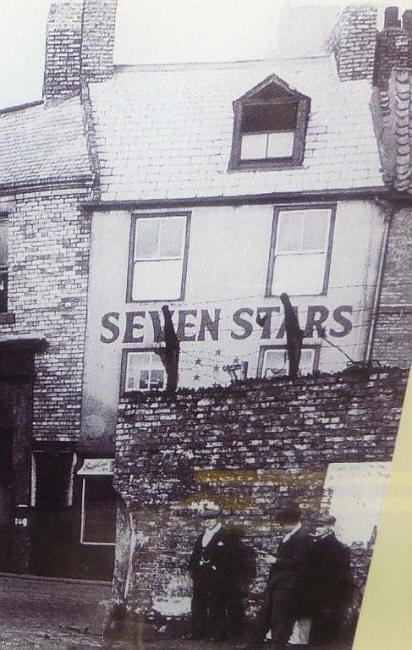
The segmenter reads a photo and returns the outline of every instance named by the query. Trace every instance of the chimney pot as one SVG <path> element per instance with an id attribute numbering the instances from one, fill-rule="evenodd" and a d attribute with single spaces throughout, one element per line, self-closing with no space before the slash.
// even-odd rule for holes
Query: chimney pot
<path id="1" fill-rule="evenodd" d="M 398 18 L 399 9 L 395 6 L 390 6 L 385 9 L 384 16 L 384 29 L 392 27 L 400 27 L 401 25 L 400 21 Z"/>

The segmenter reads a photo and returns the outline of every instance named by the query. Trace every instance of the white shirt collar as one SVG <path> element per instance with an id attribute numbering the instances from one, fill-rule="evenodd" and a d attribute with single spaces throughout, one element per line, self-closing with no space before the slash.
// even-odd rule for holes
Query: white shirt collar
<path id="1" fill-rule="evenodd" d="M 202 540 L 202 546 L 205 547 L 210 541 L 215 534 L 219 531 L 222 526 L 220 522 L 218 522 L 213 529 L 206 529 L 203 535 Z"/>
<path id="2" fill-rule="evenodd" d="M 320 535 L 316 536 L 315 534 L 314 539 L 314 541 L 325 539 L 327 537 L 333 535 L 334 531 L 328 531 Z"/>
<path id="3" fill-rule="evenodd" d="M 283 537 L 282 542 L 284 543 L 290 539 L 302 526 L 302 525 L 299 521 L 294 528 L 288 533 Z"/>

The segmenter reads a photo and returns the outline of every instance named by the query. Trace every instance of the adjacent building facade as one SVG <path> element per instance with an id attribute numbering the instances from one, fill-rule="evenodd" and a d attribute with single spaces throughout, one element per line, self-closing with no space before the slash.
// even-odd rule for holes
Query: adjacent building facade
<path id="1" fill-rule="evenodd" d="M 1 164 L 0 171 L 0 350 L 3 462 L 1 527 L 5 539 L 19 539 L 3 570 L 111 579 L 115 542 L 116 495 L 112 483 L 119 396 L 165 389 L 167 375 L 159 351 L 164 345 L 162 305 L 169 305 L 180 346 L 179 387 L 189 389 L 230 384 L 233 379 L 278 378 L 289 373 L 281 292 L 288 293 L 304 333 L 300 370 L 302 375 L 333 374 L 350 366 L 409 366 L 411 357 L 410 160 L 409 113 L 411 32 L 409 11 L 400 24 L 394 11 L 387 12 L 383 33 L 376 35 L 376 8 L 365 6 L 346 9 L 330 41 L 331 55 L 239 63 L 125 66 L 113 66 L 116 0 L 73 0 L 53 3 L 49 18 L 43 101 L 0 113 Z"/>

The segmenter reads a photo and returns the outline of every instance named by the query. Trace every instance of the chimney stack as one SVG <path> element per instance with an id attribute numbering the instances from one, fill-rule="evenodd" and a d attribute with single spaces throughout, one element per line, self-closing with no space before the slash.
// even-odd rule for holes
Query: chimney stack
<path id="1" fill-rule="evenodd" d="M 402 17 L 402 23 L 398 18 L 398 7 L 388 7 L 385 11 L 384 28 L 377 36 L 376 53 L 373 80 L 373 84 L 381 91 L 387 91 L 392 70 L 395 67 L 411 67 L 412 63 L 412 10 L 405 11 Z"/>
<path id="2" fill-rule="evenodd" d="M 78 94 L 83 83 L 103 81 L 111 76 L 113 71 L 113 56 L 117 0 L 54 0 L 50 9 L 47 28 L 46 45 L 46 56 L 43 91 L 44 99 L 63 99 Z"/>
<path id="3" fill-rule="evenodd" d="M 368 79 L 372 80 L 374 67 L 377 26 L 377 7 L 368 4 L 360 5 L 354 5 L 347 6 L 341 13 L 328 41 L 328 50 L 334 52 L 339 76 L 342 81 L 362 79 Z"/>

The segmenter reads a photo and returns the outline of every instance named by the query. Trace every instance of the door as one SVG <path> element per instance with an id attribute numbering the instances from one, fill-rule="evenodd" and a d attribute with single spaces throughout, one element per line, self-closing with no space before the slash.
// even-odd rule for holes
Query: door
<path id="1" fill-rule="evenodd" d="M 71 506 L 72 476 L 74 461 L 73 452 L 49 451 L 38 451 L 33 454 L 34 496 L 35 506 L 32 513 L 31 540 L 31 555 L 30 572 L 36 575 L 59 577 L 71 577 L 72 536 L 72 511 Z"/>

